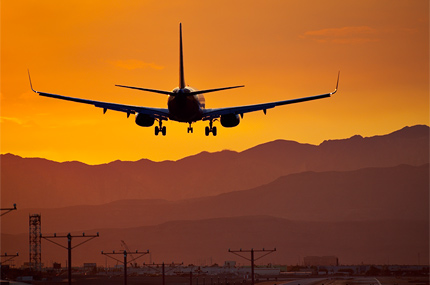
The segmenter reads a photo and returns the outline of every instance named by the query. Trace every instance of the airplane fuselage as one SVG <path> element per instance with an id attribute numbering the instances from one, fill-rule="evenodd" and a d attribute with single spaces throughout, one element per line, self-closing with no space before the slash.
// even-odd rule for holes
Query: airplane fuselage
<path id="1" fill-rule="evenodd" d="M 172 91 L 176 96 L 169 96 L 168 101 L 169 119 L 181 122 L 194 122 L 198 121 L 202 119 L 203 111 L 205 107 L 205 100 L 203 95 L 190 95 L 190 93 L 197 91 L 191 87 L 187 87 L 182 89 L 176 88 Z"/>

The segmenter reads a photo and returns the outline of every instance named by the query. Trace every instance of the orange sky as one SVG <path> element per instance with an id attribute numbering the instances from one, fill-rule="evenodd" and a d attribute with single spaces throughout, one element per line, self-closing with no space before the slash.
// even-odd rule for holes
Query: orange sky
<path id="1" fill-rule="evenodd" d="M 429 124 L 429 5 L 427 0 L 403 1 L 247 1 L 15 1 L 1 2 L 1 153 L 12 153 L 27 157 L 43 157 L 58 161 L 75 160 L 96 164 L 117 160 L 137 160 L 143 158 L 154 160 L 174 160 L 203 151 L 216 151 L 224 149 L 241 150 L 275 139 L 284 139 L 316 144 L 331 138 L 345 138 L 357 134 L 368 136 L 388 133 L 408 125 Z M 205 122 L 194 123 L 194 134 L 187 134 L 187 125 L 171 121 L 166 123 L 167 137 L 154 136 L 153 127 L 143 128 L 136 125 L 132 116 L 127 120 L 125 114 L 111 111 L 103 115 L 101 109 L 92 106 L 41 97 L 31 92 L 28 82 L 27 67 L 31 70 L 33 84 L 36 90 L 103 101 L 166 108 L 167 96 L 118 88 L 113 85 L 119 84 L 171 90 L 178 85 L 178 37 L 180 21 L 183 25 L 185 72 L 186 84 L 201 89 L 205 89 L 244 84 L 246 88 L 206 94 L 207 108 L 260 103 L 314 95 L 332 91 L 335 87 L 337 71 L 341 69 L 340 90 L 333 98 L 270 109 L 265 117 L 263 112 L 246 114 L 238 127 L 229 129 L 218 126 L 218 137 L 204 137 Z"/>

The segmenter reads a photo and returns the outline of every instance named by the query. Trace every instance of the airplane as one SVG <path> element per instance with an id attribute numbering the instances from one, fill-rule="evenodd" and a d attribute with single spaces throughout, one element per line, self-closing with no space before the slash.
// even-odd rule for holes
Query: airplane
<path id="1" fill-rule="evenodd" d="M 152 127 L 157 120 L 159 125 L 154 127 L 156 137 L 160 132 L 164 137 L 166 134 L 166 128 L 162 122 L 170 120 L 190 124 L 186 132 L 193 133 L 193 129 L 192 124 L 198 121 L 208 121 L 210 125 L 205 127 L 205 135 L 208 136 L 211 132 L 215 137 L 217 134 L 217 127 L 212 125 L 215 121 L 219 120 L 222 126 L 228 128 L 235 127 L 239 124 L 245 113 L 259 111 L 263 111 L 265 115 L 267 110 L 278 106 L 326 98 L 336 93 L 338 89 L 339 79 L 340 72 L 339 71 L 335 90 L 329 93 L 307 97 L 259 104 L 220 108 L 209 109 L 205 108 L 205 99 L 203 94 L 219 91 L 244 87 L 244 85 L 219 88 L 202 90 L 197 90 L 185 85 L 182 39 L 182 25 L 180 22 L 179 29 L 179 86 L 170 91 L 166 91 L 122 85 L 116 85 L 114 86 L 162 94 L 168 96 L 167 108 L 157 108 L 141 106 L 136 106 L 97 101 L 66 96 L 43 92 L 34 90 L 31 81 L 30 72 L 28 71 L 30 86 L 32 91 L 42 96 L 93 105 L 103 109 L 104 115 L 107 110 L 112 110 L 126 113 L 128 118 L 131 114 L 135 114 L 135 123 L 140 126 L 145 127 Z"/>

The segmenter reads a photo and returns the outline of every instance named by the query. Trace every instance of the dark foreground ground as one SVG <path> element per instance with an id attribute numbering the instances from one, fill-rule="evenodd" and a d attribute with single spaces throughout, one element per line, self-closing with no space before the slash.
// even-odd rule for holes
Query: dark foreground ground
<path id="1" fill-rule="evenodd" d="M 232 285 L 247 284 L 251 284 L 251 280 L 244 281 L 244 279 L 232 277 L 205 277 L 193 278 L 192 283 L 190 281 L 190 277 L 188 276 L 180 277 L 182 276 L 165 276 L 165 284 L 186 285 L 190 284 L 197 285 L 209 285 L 228 284 Z M 124 284 L 124 276 L 73 276 L 72 284 L 93 285 L 97 284 L 116 285 Z M 162 277 L 160 276 L 147 277 L 143 276 L 128 276 L 127 281 L 128 285 L 140 284 L 144 285 L 149 284 L 153 285 L 162 284 Z M 49 285 L 56 284 L 67 284 L 68 279 L 61 278 L 57 278 L 46 281 L 33 281 L 33 284 L 43 285 L 45 284 Z"/>
<path id="2" fill-rule="evenodd" d="M 429 285 L 429 277 L 345 277 L 340 278 L 329 279 L 323 278 L 309 278 L 277 280 L 273 279 L 269 280 L 261 278 L 255 282 L 260 285 L 366 285 Z M 186 285 L 186 284 L 223 285 L 230 284 L 228 285 L 251 284 L 251 280 L 236 279 L 232 277 L 230 278 L 205 277 L 193 278 L 192 284 L 189 277 L 170 276 L 166 276 L 165 284 Z M 99 284 L 114 285 L 124 284 L 124 278 L 121 276 L 107 277 L 109 276 L 74 276 L 71 284 L 94 285 Z M 133 276 L 129 276 L 126 283 L 130 285 L 136 284 L 151 285 L 163 284 L 161 277 L 156 276 L 152 277 Z M 56 279 L 48 281 L 40 281 L 34 282 L 31 284 L 67 284 L 68 279 Z"/>
<path id="3" fill-rule="evenodd" d="M 429 277 L 344 277 L 342 278 L 327 279 L 323 278 L 306 278 L 295 280 L 273 282 L 275 281 L 269 281 L 258 283 L 260 285 L 367 285 L 429 285 Z"/>

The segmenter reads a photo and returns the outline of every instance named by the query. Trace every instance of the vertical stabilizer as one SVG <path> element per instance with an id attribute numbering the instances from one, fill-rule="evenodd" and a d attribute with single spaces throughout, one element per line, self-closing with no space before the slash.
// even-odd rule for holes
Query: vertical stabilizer
<path id="1" fill-rule="evenodd" d="M 185 86 L 184 72 L 183 57 L 182 38 L 182 26 L 180 22 L 180 58 L 179 73 L 180 71 L 179 88 L 184 90 Z"/>

